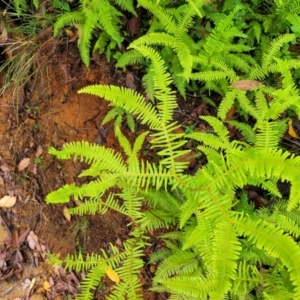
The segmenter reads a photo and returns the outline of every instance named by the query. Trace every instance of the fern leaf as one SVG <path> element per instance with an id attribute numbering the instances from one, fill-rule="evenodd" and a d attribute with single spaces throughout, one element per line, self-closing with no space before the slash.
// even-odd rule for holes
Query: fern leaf
<path id="1" fill-rule="evenodd" d="M 132 49 L 134 50 L 130 50 L 122 54 L 117 60 L 116 68 L 117 67 L 123 68 L 128 65 L 133 65 L 137 63 L 141 63 L 144 61 L 144 57 L 138 50 Z"/>
<path id="2" fill-rule="evenodd" d="M 98 265 L 100 266 L 96 266 L 88 272 L 86 277 L 82 280 L 80 286 L 81 290 L 80 294 L 76 296 L 76 300 L 91 300 L 93 299 L 93 295 L 92 290 L 95 290 L 99 284 L 100 281 L 102 277 L 105 273 L 105 269 L 103 265 Z"/>
<path id="3" fill-rule="evenodd" d="M 145 104 L 145 100 L 144 97 L 132 89 L 114 86 L 102 85 L 93 85 L 82 88 L 77 93 L 85 93 L 92 94 L 96 96 L 105 98 L 106 100 L 110 101 L 115 105 L 123 108 L 128 111 L 132 114 L 138 114 L 143 124 L 148 124 L 152 128 L 161 128 L 161 120 L 156 116 L 155 109 L 151 103 Z"/>
<path id="4" fill-rule="evenodd" d="M 118 5 L 123 9 L 131 13 L 136 16 L 137 16 L 137 14 L 135 10 L 133 5 L 133 1 L 131 0 L 115 0 Z"/>
<path id="5" fill-rule="evenodd" d="M 139 4 L 145 8 L 149 11 L 160 20 L 160 23 L 164 25 L 164 27 L 169 34 L 173 34 L 173 35 L 177 33 L 177 25 L 173 17 L 163 9 L 163 7 L 154 3 L 154 2 L 147 0 L 139 0 Z"/>
<path id="6" fill-rule="evenodd" d="M 169 34 L 163 33 L 149 33 L 143 36 L 131 43 L 130 47 L 134 47 L 142 45 L 162 45 L 170 47 L 175 51 L 177 55 L 181 65 L 184 70 L 183 74 L 187 80 L 188 79 L 192 69 L 193 62 L 189 47 L 183 42 L 174 37 Z"/>
<path id="7" fill-rule="evenodd" d="M 241 215 L 234 218 L 233 223 L 236 230 L 239 235 L 245 235 L 249 237 L 253 242 L 255 242 L 258 248 L 264 249 L 269 252 L 269 254 L 281 260 L 282 262 L 287 268 L 290 274 L 290 277 L 293 284 L 294 285 L 295 297 L 300 297 L 300 271 L 298 267 L 300 260 L 300 255 L 298 249 L 298 245 L 288 236 L 283 234 L 282 230 L 278 229 L 271 225 L 263 221 L 255 221 Z"/>
<path id="8" fill-rule="evenodd" d="M 101 26 L 106 32 L 109 36 L 119 44 L 122 42 L 123 38 L 120 34 L 119 28 L 118 27 L 116 23 L 113 19 L 113 14 L 112 14 L 114 10 L 113 6 L 110 4 L 108 0 L 101 0 L 101 5 L 97 5 L 97 6 L 99 10 L 98 14 L 96 15 L 98 20 L 101 25 Z"/>
<path id="9" fill-rule="evenodd" d="M 243 123 L 236 121 L 227 121 L 227 123 L 236 127 L 242 134 L 249 144 L 254 144 L 256 140 L 256 136 L 254 131 L 252 127 L 249 124 Z"/>
<path id="10" fill-rule="evenodd" d="M 176 96 L 169 86 L 172 82 L 171 75 L 167 71 L 164 62 L 158 53 L 154 50 L 146 46 L 132 46 L 142 53 L 145 57 L 150 58 L 153 65 L 153 69 L 154 75 L 153 75 L 155 94 L 154 93 L 155 98 L 159 100 L 157 107 L 159 111 L 159 115 L 162 122 L 166 124 L 172 120 L 173 116 L 173 110 L 177 107 Z"/>
<path id="11" fill-rule="evenodd" d="M 270 44 L 266 52 L 262 57 L 262 67 L 263 69 L 267 69 L 271 64 L 278 53 L 280 48 L 284 45 L 282 44 L 288 43 L 295 39 L 295 35 L 293 34 L 285 34 L 273 40 Z"/>
<path id="12" fill-rule="evenodd" d="M 217 223 L 216 228 L 214 231 L 213 252 L 213 258 L 212 256 L 213 264 L 213 279 L 217 283 L 214 290 L 211 294 L 212 299 L 222 299 L 226 293 L 230 291 L 231 285 L 230 279 L 234 280 L 236 276 L 237 263 L 241 249 L 241 246 L 239 241 L 237 235 L 234 230 L 232 224 L 226 220 L 224 220 Z"/>
<path id="13" fill-rule="evenodd" d="M 54 25 L 54 36 L 57 36 L 59 31 L 59 30 L 68 25 L 70 25 L 72 26 L 77 23 L 79 24 L 83 24 L 85 20 L 85 15 L 83 12 L 79 11 L 75 11 L 73 12 L 66 12 L 61 16 L 57 19 Z"/>
<path id="14" fill-rule="evenodd" d="M 86 10 L 85 14 L 84 15 L 84 22 L 82 25 L 82 31 L 80 40 L 79 45 L 79 49 L 82 60 L 86 66 L 89 66 L 90 62 L 90 52 L 89 54 L 90 46 L 90 42 L 92 37 L 92 33 L 93 31 L 96 27 L 98 19 L 97 20 L 97 15 L 95 14 L 90 10 Z"/>

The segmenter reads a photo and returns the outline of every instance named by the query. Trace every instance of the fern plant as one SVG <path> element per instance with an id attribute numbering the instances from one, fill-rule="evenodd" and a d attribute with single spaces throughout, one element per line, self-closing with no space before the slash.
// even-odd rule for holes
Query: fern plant
<path id="1" fill-rule="evenodd" d="M 121 46 L 120 45 L 124 38 L 123 37 L 120 30 L 122 21 L 121 20 L 122 14 L 118 8 L 119 6 L 123 10 L 136 15 L 133 5 L 133 0 L 120 0 L 116 1 L 102 0 L 101 1 L 95 0 L 90 1 L 84 0 L 80 0 L 80 8 L 75 11 L 65 13 L 57 19 L 54 25 L 54 35 L 58 35 L 60 29 L 66 26 L 76 26 L 78 30 L 79 40 L 78 46 L 79 48 L 81 57 L 86 66 L 89 66 L 90 62 L 90 57 L 91 41 L 94 33 L 98 33 L 98 37 L 95 43 L 94 49 L 93 51 L 99 50 L 103 52 L 108 42 Z M 114 2 L 118 7 L 115 7 L 111 2 Z M 98 30 L 102 31 L 99 34 Z"/>
<path id="2" fill-rule="evenodd" d="M 291 44 L 296 42 L 299 25 L 299 1 L 295 0 L 285 4 L 281 1 L 258 1 L 254 0 L 250 3 L 243 1 L 224 1 L 220 4 L 197 0 L 179 2 L 175 7 L 168 1 L 139 0 L 139 4 L 152 14 L 154 19 L 147 33 L 133 42 L 129 47 L 129 51 L 123 54 L 118 60 L 118 66 L 123 68 L 134 63 L 140 63 L 143 59 L 136 47 L 147 45 L 152 47 L 161 54 L 171 73 L 175 86 L 184 98 L 187 90 L 202 94 L 213 91 L 223 96 L 227 93 L 228 89 L 237 76 L 243 76 L 248 79 L 252 69 L 260 65 L 260 59 L 264 55 L 266 48 L 270 46 L 270 37 L 277 37 L 287 30 L 295 32 L 294 38 L 284 45 L 286 47 L 285 52 L 289 53 L 288 49 Z M 147 69 L 143 82 L 149 95 L 153 96 L 151 77 L 151 64 Z M 191 83 L 201 81 L 205 85 L 200 89 Z M 281 50 L 276 54 L 283 57 Z"/>
<path id="3" fill-rule="evenodd" d="M 287 64 L 277 59 L 268 60 L 269 55 L 274 56 L 275 50 L 270 48 L 263 60 L 271 74 L 274 60 L 278 65 L 282 84 L 275 89 L 262 84 L 252 91 L 242 91 L 232 87 L 226 92 L 235 95 L 255 121 L 253 126 L 237 122 L 230 122 L 244 135 L 244 141 L 231 140 L 225 124 L 218 118 L 210 116 L 200 117 L 213 128 L 213 133 L 195 132 L 188 134 L 175 133 L 179 125 L 173 121 L 173 111 L 176 106 L 175 92 L 169 87 L 173 82 L 161 56 L 149 46 L 139 46 L 138 51 L 151 60 L 156 104 L 146 101 L 142 95 L 130 89 L 115 86 L 97 85 L 85 87 L 78 93 L 89 93 L 105 99 L 112 104 L 138 116 L 141 122 L 148 125 L 150 131 L 140 135 L 132 147 L 117 125 L 116 135 L 128 159 L 111 149 L 82 142 L 66 144 L 61 151 L 51 148 L 49 152 L 60 159 L 68 159 L 72 156 L 90 164 L 90 168 L 82 172 L 80 176 L 94 176 L 95 180 L 81 186 L 67 185 L 49 194 L 46 199 L 47 203 L 67 203 L 71 197 L 85 200 L 78 208 L 70 209 L 71 213 L 82 215 L 88 213 L 105 213 L 109 208 L 126 215 L 130 220 L 131 236 L 124 244 L 124 251 L 111 246 L 111 255 L 103 251 L 101 255 L 69 256 L 63 261 L 51 256 L 52 261 L 59 264 L 66 263 L 69 268 L 87 271 L 88 275 L 82 284 L 82 292 L 77 299 L 92 299 L 92 291 L 104 275 L 115 278 L 116 286 L 108 299 L 142 299 L 141 288 L 138 275 L 142 266 L 143 249 L 147 244 L 147 231 L 162 228 L 170 230 L 161 237 L 167 246 L 153 254 L 150 262 L 157 262 L 158 266 L 153 282 L 153 290 L 169 292 L 171 299 L 243 299 L 247 298 L 264 299 L 296 299 L 300 297 L 300 249 L 298 244 L 300 220 L 299 209 L 300 159 L 280 148 L 280 141 L 287 127 L 287 120 L 279 119 L 283 110 L 296 108 L 299 101 Z M 207 159 L 207 163 L 199 169 L 194 176 L 185 174 L 186 163 L 177 159 L 186 153 L 185 144 L 191 139 L 198 143 L 198 149 Z M 240 196 L 236 191 L 248 184 L 261 187 L 269 193 L 268 205 L 256 210 L 245 195 Z M 138 153 L 148 133 L 152 137 L 151 144 L 160 159 L 158 164 L 140 159 Z M 275 200 L 282 198 L 277 186 L 279 180 L 292 183 L 289 198 L 283 201 Z M 226 109 L 220 106 L 218 114 L 222 117 Z M 143 203 L 147 204 L 148 209 L 142 209 Z M 275 40 L 273 47 L 279 44 Z"/>

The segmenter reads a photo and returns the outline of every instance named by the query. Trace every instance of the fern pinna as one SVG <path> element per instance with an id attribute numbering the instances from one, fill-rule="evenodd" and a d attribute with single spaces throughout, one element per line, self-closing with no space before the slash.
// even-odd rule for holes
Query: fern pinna
<path id="1" fill-rule="evenodd" d="M 280 88 L 262 84 L 250 91 L 243 91 L 231 86 L 228 91 L 231 103 L 238 102 L 255 121 L 252 126 L 236 121 L 231 121 L 231 126 L 236 126 L 244 138 L 240 140 L 231 140 L 226 124 L 222 119 L 228 108 L 228 103 L 219 107 L 219 118 L 208 116 L 200 118 L 212 128 L 212 133 L 196 132 L 189 134 L 179 134 L 175 132 L 179 125 L 173 119 L 173 111 L 176 106 L 175 94 L 170 87 L 172 80 L 160 55 L 148 46 L 136 46 L 136 50 L 152 61 L 155 102 L 146 102 L 142 95 L 133 90 L 114 86 L 96 85 L 83 88 L 78 93 L 89 93 L 100 97 L 138 117 L 141 123 L 148 125 L 150 131 L 140 135 L 132 147 L 116 123 L 115 132 L 127 158 L 111 149 L 82 142 L 66 144 L 62 150 L 51 148 L 49 152 L 60 159 L 68 159 L 73 156 L 92 165 L 80 176 L 95 176 L 95 180 L 81 186 L 67 185 L 49 194 L 45 200 L 49 203 L 69 202 L 71 196 L 85 201 L 69 212 L 79 214 L 105 212 L 112 209 L 126 215 L 131 221 L 131 234 L 122 252 L 113 246 L 111 253 L 84 257 L 70 256 L 63 261 L 51 257 L 54 263 L 67 263 L 67 267 L 89 272 L 82 284 L 82 293 L 77 299 L 92 299 L 92 291 L 106 273 L 107 266 L 113 269 L 120 278 L 108 299 L 142 299 L 138 275 L 142 266 L 142 249 L 148 244 L 147 231 L 166 227 L 169 231 L 161 236 L 166 246 L 152 255 L 151 262 L 157 262 L 158 266 L 153 282 L 153 290 L 168 292 L 171 299 L 243 299 L 247 298 L 264 299 L 300 299 L 300 251 L 298 243 L 300 228 L 299 204 L 300 200 L 300 158 L 280 148 L 280 141 L 287 127 L 287 119 L 279 119 L 283 110 L 290 109 L 298 112 L 299 92 L 294 88 L 289 61 L 278 60 L 274 55 L 266 67 L 272 75 L 274 64 L 278 64 L 281 81 Z M 184 173 L 187 164 L 177 158 L 188 152 L 184 145 L 192 139 L 198 144 L 198 151 L 206 156 L 207 163 L 198 170 L 194 176 Z M 268 205 L 261 209 L 255 209 L 246 195 L 236 192 L 248 184 L 261 187 L 269 193 Z M 147 134 L 151 134 L 151 145 L 161 160 L 156 164 L 137 157 Z M 280 201 L 281 195 L 277 185 L 278 180 L 292 183 L 289 198 Z M 111 187 L 117 187 L 120 192 L 112 192 Z M 283 99 L 287 99 L 287 104 L 282 106 Z M 146 202 L 148 209 L 141 209 Z M 271 49 L 266 53 L 277 53 Z M 264 73 L 266 83 L 269 77 Z M 277 47 L 277 40 L 272 47 Z"/>

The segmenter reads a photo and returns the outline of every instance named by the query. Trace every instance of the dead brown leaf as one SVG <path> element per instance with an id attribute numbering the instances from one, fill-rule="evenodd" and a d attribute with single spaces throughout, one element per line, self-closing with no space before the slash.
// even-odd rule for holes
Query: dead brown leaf
<path id="1" fill-rule="evenodd" d="M 228 112 L 224 120 L 225 121 L 230 120 L 236 111 L 236 107 L 234 106 L 232 106 L 230 110 Z"/>
<path id="2" fill-rule="evenodd" d="M 20 172 L 24 170 L 26 168 L 27 168 L 30 162 L 30 158 L 23 158 L 19 163 L 18 167 L 18 171 Z"/>
<path id="3" fill-rule="evenodd" d="M 40 144 L 37 148 L 35 155 L 36 158 L 38 158 L 42 155 L 43 151 L 43 148 Z"/>
<path id="4" fill-rule="evenodd" d="M 70 222 L 71 220 L 71 216 L 69 212 L 67 207 L 64 207 L 63 210 L 63 214 L 66 219 Z"/>
<path id="5" fill-rule="evenodd" d="M 36 234 L 32 231 L 30 231 L 27 237 L 27 239 L 28 245 L 31 250 L 33 250 L 37 247 L 38 243 L 38 238 Z"/>
<path id="6" fill-rule="evenodd" d="M 195 153 L 193 151 L 189 151 L 189 152 L 184 154 L 180 156 L 175 159 L 176 162 L 188 162 L 187 168 L 188 166 L 188 168 L 192 168 L 194 167 L 196 162 Z"/>
<path id="7" fill-rule="evenodd" d="M 249 91 L 252 90 L 257 87 L 263 84 L 264 83 L 254 80 L 241 80 L 234 82 L 232 85 L 234 88 L 245 91 Z"/>
<path id="8" fill-rule="evenodd" d="M 16 198 L 15 196 L 11 196 L 8 195 L 4 196 L 4 197 L 0 199 L 0 207 L 6 208 L 10 208 L 14 206 L 16 202 Z"/>

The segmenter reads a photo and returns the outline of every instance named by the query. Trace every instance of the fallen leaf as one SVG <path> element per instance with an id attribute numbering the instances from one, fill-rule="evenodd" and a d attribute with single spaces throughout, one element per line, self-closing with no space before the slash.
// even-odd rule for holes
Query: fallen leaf
<path id="1" fill-rule="evenodd" d="M 293 121 L 291 120 L 289 120 L 288 125 L 288 133 L 291 137 L 299 139 L 299 137 L 295 131 L 293 125 Z"/>
<path id="2" fill-rule="evenodd" d="M 131 89 L 136 90 L 137 86 L 136 84 L 136 80 L 132 72 L 127 71 L 125 79 L 126 84 L 126 88 L 127 87 Z"/>
<path id="3" fill-rule="evenodd" d="M 30 158 L 25 158 L 21 160 L 18 166 L 18 171 L 20 172 L 24 170 L 24 169 L 28 167 L 30 160 Z"/>
<path id="4" fill-rule="evenodd" d="M 4 197 L 0 199 L 0 207 L 9 208 L 15 205 L 16 201 L 16 197 L 14 196 L 9 196 L 8 195 L 4 196 Z"/>
<path id="5" fill-rule="evenodd" d="M 26 280 L 25 278 L 25 281 L 21 283 L 21 285 L 23 289 L 28 289 L 26 288 L 30 287 L 31 283 L 31 280 L 27 278 Z"/>
<path id="6" fill-rule="evenodd" d="M 187 168 L 188 166 L 188 168 L 192 168 L 194 167 L 196 162 L 196 158 L 195 158 L 196 156 L 194 152 L 192 151 L 190 151 L 186 153 L 181 155 L 180 156 L 175 158 L 175 161 L 178 162 L 188 162 Z"/>
<path id="7" fill-rule="evenodd" d="M 11 239 L 12 243 L 15 247 L 19 248 L 20 245 L 19 244 L 18 231 L 14 230 L 11 234 Z"/>
<path id="8" fill-rule="evenodd" d="M 68 37 L 72 38 L 74 36 L 74 32 L 68 29 L 65 30 L 65 31 L 68 36 Z"/>
<path id="9" fill-rule="evenodd" d="M 47 280 L 43 282 L 43 286 L 44 290 L 50 292 L 51 291 L 51 287 L 49 282 Z"/>
<path id="10" fill-rule="evenodd" d="M 67 207 L 64 207 L 63 210 L 63 214 L 66 219 L 70 222 L 71 220 L 71 216 L 69 212 Z"/>
<path id="11" fill-rule="evenodd" d="M 228 112 L 224 120 L 225 121 L 230 120 L 236 111 L 236 107 L 234 106 L 232 106 L 230 110 Z"/>
<path id="12" fill-rule="evenodd" d="M 32 231 L 30 231 L 27 237 L 27 242 L 31 250 L 34 250 L 35 249 L 37 244 L 38 244 L 38 238 L 36 234 Z"/>
<path id="13" fill-rule="evenodd" d="M 234 88 L 245 91 L 253 90 L 255 88 L 263 84 L 263 83 L 258 81 L 252 80 L 241 80 L 234 82 L 232 85 Z"/>
<path id="14" fill-rule="evenodd" d="M 39 158 L 43 152 L 43 148 L 40 144 L 37 148 L 35 155 L 36 158 Z"/>
<path id="15" fill-rule="evenodd" d="M 140 29 L 141 23 L 141 17 L 139 16 L 133 16 L 129 21 L 127 27 L 128 32 L 130 32 L 132 34 L 137 34 Z"/>
<path id="16" fill-rule="evenodd" d="M 107 266 L 106 271 L 105 270 L 107 277 L 108 275 L 109 279 L 113 281 L 114 282 L 119 283 L 120 281 L 120 279 L 117 273 L 109 266 Z"/>

